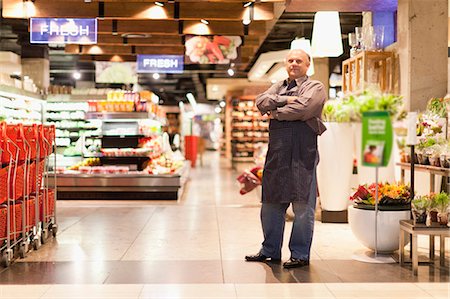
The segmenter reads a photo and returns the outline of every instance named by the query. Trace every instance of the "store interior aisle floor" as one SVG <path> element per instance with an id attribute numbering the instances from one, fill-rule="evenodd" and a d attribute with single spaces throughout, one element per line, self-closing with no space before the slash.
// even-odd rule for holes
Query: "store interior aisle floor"
<path id="1" fill-rule="evenodd" d="M 191 170 L 190 180 L 187 184 L 182 198 L 178 201 L 118 201 L 57 201 L 59 231 L 57 237 L 0 272 L 0 298 L 206 298 L 433 298 L 449 298 L 449 255 L 445 267 L 420 265 L 418 277 L 413 276 L 410 266 L 401 267 L 397 264 L 372 264 L 355 261 L 352 255 L 366 251 L 354 237 L 347 224 L 326 224 L 316 221 L 311 263 L 309 267 L 290 270 L 283 269 L 282 263 L 249 263 L 244 261 L 244 255 L 258 252 L 262 238 L 259 217 L 259 206 L 258 190 L 243 196 L 239 195 L 239 187 L 235 179 L 240 171 L 231 170 L 216 152 L 208 152 L 203 159 L 203 165 Z M 426 239 L 419 239 L 420 253 L 425 257 L 428 246 Z M 284 261 L 290 258 L 286 243 L 282 252 Z M 287 223 L 285 240 L 287 240 L 291 224 Z M 445 248 L 450 248 L 448 240 Z"/>

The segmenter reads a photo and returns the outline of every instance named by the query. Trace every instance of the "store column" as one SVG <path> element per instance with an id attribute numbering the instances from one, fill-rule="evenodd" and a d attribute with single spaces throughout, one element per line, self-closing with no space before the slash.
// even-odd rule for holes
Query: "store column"
<path id="1" fill-rule="evenodd" d="M 433 97 L 442 97 L 447 94 L 448 62 L 448 0 L 398 0 L 398 22 L 397 51 L 399 56 L 400 72 L 400 91 L 406 102 L 406 109 L 410 111 L 424 110 L 429 99 Z"/>
<path id="2" fill-rule="evenodd" d="M 22 75 L 30 77 L 38 88 L 42 90 L 47 90 L 50 84 L 50 67 L 48 46 L 35 46 L 28 44 L 22 46 Z"/>

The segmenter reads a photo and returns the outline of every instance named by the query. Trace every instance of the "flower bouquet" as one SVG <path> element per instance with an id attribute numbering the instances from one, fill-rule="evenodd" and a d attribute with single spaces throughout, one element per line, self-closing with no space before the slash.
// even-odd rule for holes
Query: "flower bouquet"
<path id="1" fill-rule="evenodd" d="M 376 201 L 377 200 L 379 210 L 406 210 L 410 209 L 410 190 L 409 186 L 402 184 L 378 183 L 378 200 L 376 197 L 376 184 L 372 183 L 371 185 L 359 185 L 355 192 L 350 198 L 356 208 L 365 209 L 374 209 Z"/>

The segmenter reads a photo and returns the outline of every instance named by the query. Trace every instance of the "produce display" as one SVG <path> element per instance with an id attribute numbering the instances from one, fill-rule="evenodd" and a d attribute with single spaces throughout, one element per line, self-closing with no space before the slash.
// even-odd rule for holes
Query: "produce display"
<path id="1" fill-rule="evenodd" d="M 98 158 L 87 158 L 80 162 L 75 164 L 75 165 L 69 167 L 68 170 L 78 170 L 82 167 L 91 166 L 96 166 L 101 165 L 100 159 Z"/>
<path id="2" fill-rule="evenodd" d="M 164 154 L 159 157 L 160 158 L 152 159 L 151 162 L 144 171 L 150 174 L 173 174 L 183 167 L 185 161 L 181 160 L 178 160 L 171 158 Z"/>

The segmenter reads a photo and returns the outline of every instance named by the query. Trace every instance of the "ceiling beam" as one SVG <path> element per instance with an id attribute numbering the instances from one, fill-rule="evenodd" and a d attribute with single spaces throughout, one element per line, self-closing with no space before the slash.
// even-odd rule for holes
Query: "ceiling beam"
<path id="1" fill-rule="evenodd" d="M 40 0 L 32 2 L 33 12 L 28 16 L 46 18 L 56 18 L 64 16 L 66 18 L 90 18 L 101 17 L 107 19 L 156 19 L 173 20 L 175 17 L 175 3 L 167 3 L 162 7 L 158 6 L 153 2 L 112 2 L 102 3 L 103 10 L 101 11 L 99 3 L 84 3 L 69 1 L 65 2 L 64 5 L 55 5 L 55 0 Z M 194 20 L 207 19 L 208 21 L 217 20 L 235 20 L 240 22 L 248 12 L 249 8 L 243 7 L 242 2 L 233 3 L 227 2 L 183 2 L 179 4 L 179 19 L 184 20 Z M 24 14 L 23 5 L 23 0 L 3 0 L 3 17 L 8 18 L 23 18 L 28 17 Z M 254 5 L 254 20 L 271 20 L 274 16 L 273 10 L 274 4 L 263 2 Z"/>
<path id="2" fill-rule="evenodd" d="M 114 61 L 118 62 L 121 61 L 136 62 L 136 56 L 127 54 L 117 55 L 110 54 L 108 55 L 80 55 L 79 57 L 79 61 L 85 62 L 100 61 Z M 242 57 L 240 63 L 236 63 L 237 66 L 240 66 L 242 64 L 248 64 L 250 60 L 246 57 Z M 214 71 L 212 70 L 198 70 L 198 72 L 209 73 L 214 73 Z M 226 72 L 226 70 L 222 71 L 219 72 Z"/>
<path id="3" fill-rule="evenodd" d="M 114 36 L 110 34 L 100 34 L 97 38 L 97 45 L 122 45 L 126 44 L 129 45 L 152 46 L 177 46 L 182 44 L 182 37 L 177 35 L 158 35 L 140 38 L 125 38 L 119 35 Z"/>
<path id="4" fill-rule="evenodd" d="M 306 12 L 329 11 L 329 10 L 343 12 L 353 12 L 376 11 L 397 11 L 398 1 L 396 0 L 286 0 L 286 12 Z"/>
<path id="5" fill-rule="evenodd" d="M 99 46 L 95 45 L 91 46 L 67 45 L 66 44 L 65 51 L 68 54 L 77 54 L 100 55 L 108 54 L 113 55 L 122 55 L 145 54 L 154 54 L 177 55 L 184 55 L 184 46 L 181 45 L 177 46 Z"/>

